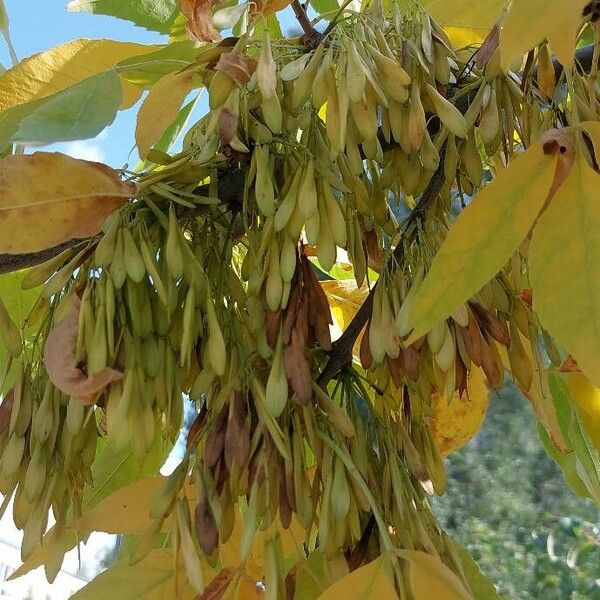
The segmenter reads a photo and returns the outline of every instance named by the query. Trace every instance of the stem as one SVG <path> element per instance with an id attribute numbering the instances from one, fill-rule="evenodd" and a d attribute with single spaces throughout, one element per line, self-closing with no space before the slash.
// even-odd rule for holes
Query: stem
<path id="1" fill-rule="evenodd" d="M 294 14 L 304 33 L 302 40 L 306 46 L 313 48 L 319 45 L 323 38 L 323 34 L 322 34 L 314 28 L 304 8 L 299 0 L 292 0 L 291 4 Z"/>

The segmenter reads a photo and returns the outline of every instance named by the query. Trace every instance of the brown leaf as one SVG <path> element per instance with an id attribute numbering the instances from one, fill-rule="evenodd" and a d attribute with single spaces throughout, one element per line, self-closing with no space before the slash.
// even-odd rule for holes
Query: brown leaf
<path id="1" fill-rule="evenodd" d="M 570 355 L 568 355 L 562 364 L 556 370 L 562 373 L 581 373 L 581 370 L 576 360 Z M 0 423 L 0 434 L 2 430 Z"/>
<path id="2" fill-rule="evenodd" d="M 206 498 L 202 498 L 195 507 L 195 528 L 200 545 L 206 556 L 210 556 L 214 551 L 218 544 L 218 531 L 212 510 Z"/>
<path id="3" fill-rule="evenodd" d="M 11 417 L 14 398 L 14 390 L 12 387 L 6 394 L 0 407 L 0 435 L 7 431 L 9 427 Z"/>
<path id="4" fill-rule="evenodd" d="M 267 342 L 272 349 L 274 349 L 276 345 L 280 330 L 281 316 L 281 311 L 279 310 L 275 312 L 268 311 L 266 317 L 266 334 Z"/>
<path id="5" fill-rule="evenodd" d="M 225 567 L 215 576 L 205 588 L 204 592 L 200 595 L 196 596 L 196 600 L 219 600 L 223 597 L 229 586 L 233 578 L 235 571 L 231 568 Z"/>
<path id="6" fill-rule="evenodd" d="M 227 146 L 237 134 L 239 119 L 239 115 L 235 113 L 226 107 L 222 107 L 218 119 L 220 138 L 220 144 L 223 146 Z"/>
<path id="7" fill-rule="evenodd" d="M 557 160 L 555 173 L 553 182 L 542 210 L 542 213 L 548 206 L 558 189 L 566 179 L 572 168 L 575 157 L 575 135 L 573 131 L 569 129 L 550 129 L 542 134 L 541 139 L 543 143 L 543 151 L 545 155 L 557 155 Z"/>
<path id="8" fill-rule="evenodd" d="M 86 406 L 94 403 L 97 394 L 110 384 L 123 378 L 123 373 L 108 367 L 89 376 L 75 363 L 75 353 L 79 322 L 80 300 L 74 293 L 71 306 L 66 315 L 49 333 L 44 350 L 44 362 L 48 376 L 55 386 L 64 393 L 75 398 Z"/>
<path id="9" fill-rule="evenodd" d="M 401 357 L 403 367 L 410 379 L 415 382 L 418 380 L 420 363 L 420 353 L 412 346 L 405 348 L 400 348 L 400 352 L 399 356 Z"/>
<path id="10" fill-rule="evenodd" d="M 199 41 L 207 42 L 220 40 L 220 34 L 213 25 L 212 7 L 216 2 L 212 0 L 179 0 L 181 12 L 186 16 L 188 34 L 190 37 Z"/>
<path id="11" fill-rule="evenodd" d="M 476 302 L 470 302 L 470 305 L 474 310 L 481 329 L 486 331 L 496 340 L 508 348 L 510 341 L 510 335 L 507 325 L 494 314 L 488 310 L 482 305 Z"/>
<path id="12" fill-rule="evenodd" d="M 215 70 L 224 72 L 240 87 L 244 85 L 249 81 L 257 66 L 257 61 L 241 53 L 232 51 L 221 54 L 214 68 Z"/>

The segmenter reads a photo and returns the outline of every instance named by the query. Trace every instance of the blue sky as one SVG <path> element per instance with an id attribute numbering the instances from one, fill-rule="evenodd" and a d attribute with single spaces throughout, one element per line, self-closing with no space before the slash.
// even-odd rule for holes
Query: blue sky
<path id="1" fill-rule="evenodd" d="M 78 38 L 105 38 L 151 44 L 166 42 L 166 36 L 137 27 L 131 23 L 114 18 L 84 13 L 67 12 L 66 7 L 68 0 L 3 0 L 10 19 L 11 37 L 19 59 L 50 48 L 67 41 Z M 127 111 L 120 112 L 112 125 L 108 128 L 95 140 L 58 144 L 51 148 L 94 160 L 101 160 L 115 166 L 122 166 L 127 160 L 134 142 L 134 134 L 136 107 Z M 10 66 L 10 59 L 5 45 L 0 43 L 0 62 L 6 67 Z M 130 165 L 135 166 L 135 156 Z"/>

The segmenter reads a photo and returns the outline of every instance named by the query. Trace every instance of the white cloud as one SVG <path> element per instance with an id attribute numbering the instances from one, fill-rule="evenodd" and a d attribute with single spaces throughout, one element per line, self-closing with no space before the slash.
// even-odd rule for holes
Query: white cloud
<path id="1" fill-rule="evenodd" d="M 75 158 L 99 162 L 105 162 L 105 157 L 102 149 L 99 144 L 98 144 L 93 141 L 87 141 L 77 141 L 67 142 L 62 145 L 61 151 Z"/>

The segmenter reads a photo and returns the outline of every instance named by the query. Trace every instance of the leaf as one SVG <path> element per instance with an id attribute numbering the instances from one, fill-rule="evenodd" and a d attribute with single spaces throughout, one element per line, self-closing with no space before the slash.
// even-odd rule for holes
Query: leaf
<path id="1" fill-rule="evenodd" d="M 165 477 L 153 474 L 150 476 L 139 479 L 128 485 L 117 489 L 82 514 L 77 520 L 70 524 L 70 528 L 85 532 L 99 531 L 117 534 L 142 534 L 150 521 L 149 511 L 151 502 L 155 492 L 163 484 Z M 185 490 L 190 507 L 190 511 L 193 512 L 196 500 L 196 492 L 195 485 L 186 481 Z"/>
<path id="2" fill-rule="evenodd" d="M 213 16 L 213 23 L 216 28 L 220 30 L 232 28 L 240 19 L 244 13 L 248 10 L 248 3 L 242 1 L 242 3 L 227 7 L 216 11 Z"/>
<path id="3" fill-rule="evenodd" d="M 385 564 L 389 557 L 381 556 L 375 560 L 353 571 L 330 587 L 320 596 L 318 600 L 338 600 L 342 598 L 351 598 L 355 600 L 369 600 L 379 598 L 389 600 L 398 599 L 391 577 L 388 573 Z M 429 600 L 434 597 L 438 600 L 437 596 L 428 596 Z"/>
<path id="4" fill-rule="evenodd" d="M 38 251 L 75 238 L 83 238 L 96 234 L 107 216 L 135 194 L 135 186 L 120 179 L 118 172 L 103 164 L 77 159 L 58 153 L 39 152 L 31 155 L 18 155 L 7 157 L 0 162 L 0 251 L 14 254 Z"/>
<path id="5" fill-rule="evenodd" d="M 19 142 L 31 145 L 44 145 L 59 141 L 68 141 L 94 137 L 114 121 L 122 99 L 122 89 L 119 77 L 113 69 L 93 76 L 43 100 L 14 107 L 1 115 L 0 122 L 0 146 L 4 147 L 11 142 Z M 15 112 L 17 116 L 18 129 L 14 130 L 12 119 Z M 27 115 L 23 116 L 26 107 L 31 108 Z"/>
<path id="6" fill-rule="evenodd" d="M 452 540 L 451 543 L 461 560 L 463 569 L 464 576 L 473 595 L 474 600 L 501 600 L 492 581 L 483 573 L 478 565 L 466 548 Z"/>
<path id="7" fill-rule="evenodd" d="M 431 329 L 434 325 L 448 317 L 456 308 L 476 294 L 500 269 L 525 238 L 544 204 L 553 180 L 556 162 L 555 158 L 544 154 L 540 141 L 518 157 L 474 198 L 451 227 L 447 237 L 436 255 L 424 280 L 415 295 L 414 304 L 404 310 L 411 310 L 409 319 L 414 329 L 407 343 L 411 343 Z"/>
<path id="8" fill-rule="evenodd" d="M 565 68 L 570 68 L 574 65 L 575 39 L 581 22 L 583 9 L 590 0 L 513 0 L 500 37 L 501 64 L 504 69 L 510 68 L 511 64 L 529 50 L 547 38 L 551 49 Z"/>
<path id="9" fill-rule="evenodd" d="M 165 130 L 158 141 L 153 145 L 154 149 L 165 152 L 169 151 L 186 125 L 190 115 L 197 103 L 199 96 L 197 96 L 185 105 L 180 111 L 176 119 Z"/>
<path id="10" fill-rule="evenodd" d="M 321 14 L 330 13 L 335 13 L 339 8 L 337 0 L 311 0 L 310 4 L 314 9 L 317 13 Z"/>
<path id="11" fill-rule="evenodd" d="M 128 58 L 116 63 L 115 68 L 122 79 L 141 87 L 151 87 L 167 74 L 184 69 L 194 63 L 198 53 L 195 42 L 188 40 L 168 44 L 154 52 Z"/>
<path id="12" fill-rule="evenodd" d="M 181 12 L 186 16 L 188 33 L 192 38 L 202 42 L 207 42 L 220 40 L 220 36 L 213 23 L 212 8 L 215 0 L 179 0 Z"/>
<path id="13" fill-rule="evenodd" d="M 358 288 L 354 279 L 348 279 L 346 280 L 340 280 L 322 281 L 321 286 L 327 297 L 331 310 L 332 315 L 341 329 L 345 329 L 356 314 L 369 293 L 369 289 L 366 284 Z"/>
<path id="14" fill-rule="evenodd" d="M 108 600 L 114 598 L 117 590 L 119 600 L 163 600 L 167 598 L 176 598 L 180 600 L 190 600 L 196 596 L 195 590 L 190 586 L 185 575 L 185 570 L 180 567 L 176 573 L 173 568 L 173 549 L 166 548 L 151 551 L 145 559 L 134 566 L 130 566 L 128 560 L 122 560 L 112 565 L 105 571 L 97 576 L 87 585 L 71 596 L 71 600 Z"/>
<path id="15" fill-rule="evenodd" d="M 66 89 L 90 77 L 111 69 L 116 63 L 127 58 L 156 51 L 160 46 L 147 45 L 109 40 L 92 40 L 81 39 L 68 42 L 46 51 L 29 57 L 4 73 L 0 78 L 0 113 L 12 107 L 47 97 Z M 120 108 L 130 108 L 139 98 L 143 90 L 127 82 L 123 82 L 123 99 Z"/>
<path id="16" fill-rule="evenodd" d="M 67 6 L 67 10 L 74 12 L 89 12 L 97 14 L 113 16 L 125 20 L 131 21 L 141 27 L 161 33 L 168 34 L 178 14 L 178 0 L 72 0 Z"/>
<path id="17" fill-rule="evenodd" d="M 597 200 L 600 178 L 588 165 L 583 157 L 578 156 L 568 177 L 556 194 L 553 202 L 541 217 L 534 231 L 530 247 L 529 263 L 533 293 L 534 307 L 543 325 L 575 358 L 581 369 L 596 386 L 600 386 L 600 206 Z"/>
<path id="18" fill-rule="evenodd" d="M 193 71 L 184 71 L 166 75 L 152 87 L 148 95 L 139 110 L 136 129 L 136 140 L 141 158 L 145 158 L 151 148 L 161 137 L 170 124 L 177 118 L 181 105 L 192 89 L 197 86 Z"/>
<path id="19" fill-rule="evenodd" d="M 468 592 L 459 578 L 438 558 L 421 551 L 400 550 L 397 555 L 408 560 L 410 564 L 409 575 L 414 600 L 430 600 L 434 598 L 438 600 L 473 600 L 473 596 Z"/>

